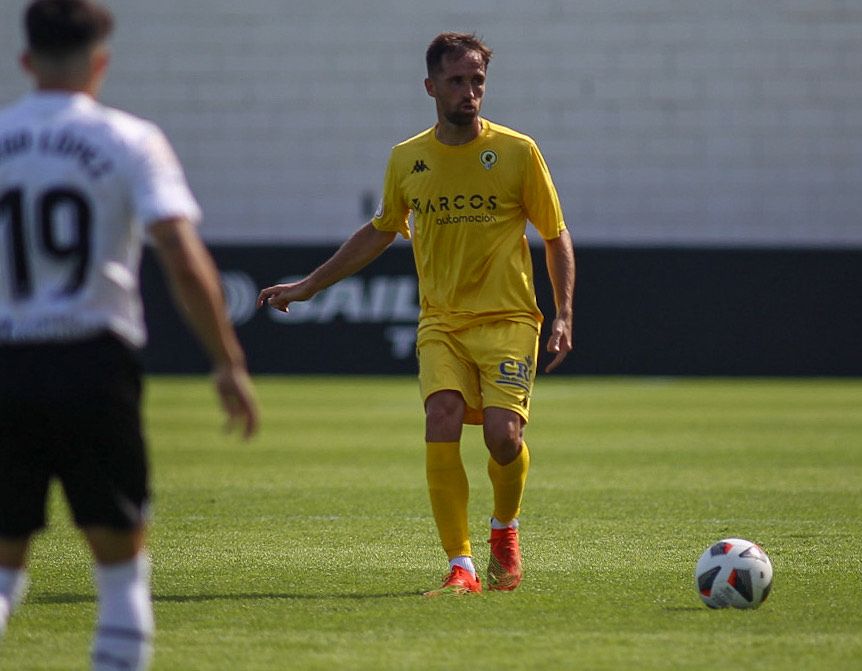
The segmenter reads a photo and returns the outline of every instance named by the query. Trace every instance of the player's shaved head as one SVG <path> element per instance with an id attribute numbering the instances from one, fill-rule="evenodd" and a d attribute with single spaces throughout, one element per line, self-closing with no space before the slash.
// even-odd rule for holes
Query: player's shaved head
<path id="1" fill-rule="evenodd" d="M 113 27 L 113 17 L 108 9 L 90 0 L 34 0 L 28 7 L 25 13 L 24 20 L 28 46 L 31 52 L 43 58 L 62 59 L 82 53 L 102 42 L 111 34 Z"/>
<path id="2" fill-rule="evenodd" d="M 444 57 L 458 58 L 468 52 L 477 52 L 481 57 L 486 69 L 494 52 L 473 33 L 444 32 L 438 35 L 431 43 L 426 52 L 426 65 L 429 78 L 441 70 Z"/>

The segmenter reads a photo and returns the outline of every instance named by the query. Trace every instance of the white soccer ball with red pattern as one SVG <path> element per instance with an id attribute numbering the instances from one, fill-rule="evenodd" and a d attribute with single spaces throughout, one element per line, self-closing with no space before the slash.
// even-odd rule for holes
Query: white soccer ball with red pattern
<path id="1" fill-rule="evenodd" d="M 708 607 L 716 609 L 730 607 L 745 609 L 756 608 L 765 601 L 771 591 L 773 574 L 772 564 L 765 551 L 757 543 L 737 538 L 728 538 L 711 545 L 701 556 L 697 563 L 695 571 L 695 583 L 701 598 Z"/>

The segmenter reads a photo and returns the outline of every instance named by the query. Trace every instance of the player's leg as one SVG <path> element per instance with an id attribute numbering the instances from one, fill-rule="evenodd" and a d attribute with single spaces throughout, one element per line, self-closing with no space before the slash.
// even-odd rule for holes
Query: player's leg
<path id="1" fill-rule="evenodd" d="M 76 347 L 69 355 L 68 370 L 85 361 L 77 371 L 81 392 L 69 399 L 61 411 L 63 422 L 75 431 L 68 431 L 64 447 L 55 457 L 56 471 L 64 490 L 76 524 L 84 533 L 96 560 L 94 573 L 98 594 L 98 617 L 92 648 L 92 668 L 96 671 L 114 671 L 118 669 L 141 671 L 148 668 L 151 659 L 154 622 L 150 591 L 150 562 L 144 550 L 144 538 L 148 501 L 148 467 L 140 420 L 141 381 L 138 366 L 131 354 L 119 341 L 107 336 Z"/>
<path id="2" fill-rule="evenodd" d="M 461 388 L 465 386 L 463 380 L 469 373 L 454 351 L 454 344 L 426 339 L 420 341 L 419 351 L 420 365 L 420 385 L 425 402 L 426 424 L 426 475 L 433 516 L 442 545 L 449 561 L 449 573 L 440 589 L 427 592 L 427 597 L 447 593 L 459 593 L 480 591 L 481 587 L 476 574 L 469 537 L 468 514 L 469 484 L 460 455 L 460 441 L 467 405 Z"/>
<path id="3" fill-rule="evenodd" d="M 489 451 L 488 472 L 492 483 L 494 495 L 494 510 L 492 523 L 500 528 L 507 526 L 517 526 L 517 522 L 529 467 L 529 451 L 523 439 L 524 418 L 508 409 L 494 407 L 484 409 L 485 421 L 483 426 L 486 445 Z"/>
<path id="4" fill-rule="evenodd" d="M 488 585 L 490 589 L 511 590 L 518 586 L 523 575 L 519 545 L 518 519 L 530 464 L 529 451 L 523 439 L 524 428 L 529 416 L 530 399 L 534 380 L 539 331 L 531 326 L 517 323 L 488 324 L 475 331 L 472 345 L 482 373 L 482 391 L 485 408 L 483 427 L 485 442 L 489 452 L 488 473 L 492 484 L 494 499 L 494 510 L 491 519 L 490 555 L 488 571 Z"/>
<path id="5" fill-rule="evenodd" d="M 82 529 L 96 560 L 94 575 L 99 597 L 98 624 L 92 651 L 92 667 L 94 671 L 114 671 L 120 669 L 142 670 L 148 668 L 152 652 L 152 639 L 154 623 L 150 586 L 150 561 L 144 549 L 144 528 L 142 525 L 130 530 L 125 530 L 94 526 Z"/>
<path id="6" fill-rule="evenodd" d="M 11 569 L 24 569 L 26 562 L 26 557 L 30 542 L 30 536 L 16 538 L 0 537 L 0 567 Z"/>
<path id="7" fill-rule="evenodd" d="M 490 455 L 488 461 L 488 473 L 493 487 L 494 511 L 490 521 L 491 528 L 489 541 L 490 551 L 488 570 L 488 588 L 494 590 L 513 590 L 520 584 L 523 573 L 519 542 L 519 514 L 530 463 L 528 446 L 523 440 L 523 418 L 513 411 L 500 408 L 485 408 L 485 436 Z"/>
<path id="8" fill-rule="evenodd" d="M 538 344 L 538 329 L 532 326 L 518 323 L 505 322 L 497 324 L 489 324 L 474 330 L 471 345 L 482 375 L 482 391 L 484 407 L 483 434 L 489 454 L 488 471 L 494 489 L 494 525 L 516 527 L 529 466 L 529 452 L 523 439 L 525 426 L 528 420 Z"/>
<path id="9" fill-rule="evenodd" d="M 28 583 L 26 569 L 27 553 L 32 535 L 45 526 L 45 508 L 50 477 L 48 449 L 51 415 L 45 412 L 39 400 L 43 387 L 50 379 L 40 380 L 36 364 L 44 358 L 36 348 L 19 346 L 0 347 L 0 425 L 0 637 L 5 629 L 10 616 L 23 597 Z M 45 367 L 53 365 L 50 360 Z"/>
<path id="10" fill-rule="evenodd" d="M 461 438 L 463 423 L 466 407 L 463 396 L 459 391 L 451 390 L 443 390 L 431 394 L 425 401 L 425 416 L 426 442 L 459 442 Z"/>
<path id="11" fill-rule="evenodd" d="M 523 432 L 525 421 L 521 414 L 507 408 L 497 407 L 487 407 L 484 409 L 483 436 L 491 459 L 500 466 L 505 466 L 516 460 L 522 449 L 523 437 Z"/>
<path id="12" fill-rule="evenodd" d="M 468 531 L 467 506 L 469 495 L 469 485 L 460 454 L 460 441 L 465 404 L 460 392 L 448 390 L 434 393 L 426 401 L 426 476 L 430 501 L 440 539 L 449 560 L 470 570 L 471 550 Z"/>
<path id="13" fill-rule="evenodd" d="M 8 619 L 22 598 L 27 587 L 27 577 L 25 569 L 26 558 L 30 537 L 26 536 L 21 538 L 12 538 L 0 537 L 0 638 L 5 631 Z"/>

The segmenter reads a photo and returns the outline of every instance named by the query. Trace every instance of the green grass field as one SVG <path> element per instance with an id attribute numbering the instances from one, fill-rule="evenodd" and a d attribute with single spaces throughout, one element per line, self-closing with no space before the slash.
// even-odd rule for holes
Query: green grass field
<path id="1" fill-rule="evenodd" d="M 146 413 L 152 451 L 155 497 L 151 544 L 158 629 L 154 669 L 164 671 L 320 669 L 586 669 L 861 669 L 862 653 L 862 380 L 609 380 L 549 377 L 539 380 L 528 434 L 533 460 L 521 521 L 526 577 L 518 592 L 429 601 L 418 594 L 437 583 L 445 570 L 425 493 L 421 409 L 415 382 L 407 378 L 261 378 L 257 381 L 264 422 L 260 436 L 249 445 L 222 434 L 220 417 L 206 379 L 157 378 L 149 380 Z M 96 605 L 87 556 L 55 491 L 51 528 L 34 543 L 31 590 L 0 645 L 0 670 L 85 670 Z M 710 543 L 730 535 L 761 542 L 773 560 L 776 582 L 770 599 L 757 611 L 711 611 L 701 605 L 692 583 L 695 560 Z M 475 552 L 484 573 L 490 495 L 480 430 L 468 426 L 462 447 L 471 481 L 471 518 Z"/>

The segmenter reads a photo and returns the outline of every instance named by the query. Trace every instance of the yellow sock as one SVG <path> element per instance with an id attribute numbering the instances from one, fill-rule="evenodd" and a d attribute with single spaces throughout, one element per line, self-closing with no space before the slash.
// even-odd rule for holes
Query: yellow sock
<path id="1" fill-rule="evenodd" d="M 529 451 L 526 443 L 522 442 L 521 450 L 514 461 L 506 465 L 502 466 L 489 457 L 488 466 L 488 473 L 493 486 L 494 504 L 494 517 L 500 522 L 507 524 L 519 516 L 521 503 L 530 463 Z"/>
<path id="2" fill-rule="evenodd" d="M 440 539 L 449 559 L 461 556 L 472 556 L 468 527 L 468 511 L 469 485 L 460 454 L 460 444 L 456 442 L 428 442 L 426 452 L 426 473 L 432 509 Z"/>

